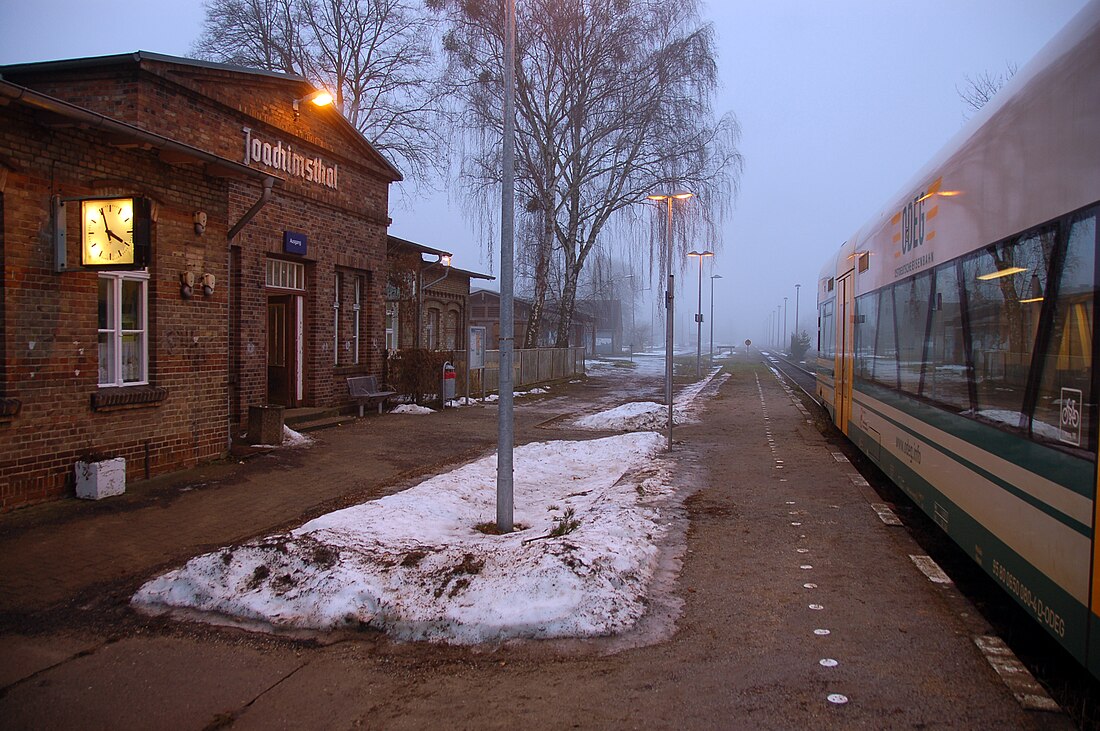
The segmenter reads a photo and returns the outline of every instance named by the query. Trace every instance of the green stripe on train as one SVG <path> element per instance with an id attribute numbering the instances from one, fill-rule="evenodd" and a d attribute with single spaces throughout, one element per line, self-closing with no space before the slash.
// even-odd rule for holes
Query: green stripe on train
<path id="1" fill-rule="evenodd" d="M 992 472 L 977 465 L 970 460 L 948 449 L 936 442 L 891 418 L 868 404 L 860 402 L 860 407 L 876 414 L 900 430 L 919 440 L 930 444 L 961 467 L 988 480 L 992 484 L 1026 503 L 1081 535 L 1091 539 L 1093 534 L 1092 527 L 1079 521 L 1057 509 L 1040 499 L 1015 486 L 1014 484 Z"/>
<path id="2" fill-rule="evenodd" d="M 1083 665 L 1086 661 L 1086 643 L 1089 609 L 1019 555 L 907 465 L 885 450 L 870 449 L 878 444 L 854 422 L 849 422 L 849 437 L 886 472 L 893 475 L 900 488 L 990 575 L 1003 590 L 1010 595 L 1050 634 Z M 941 515 L 937 519 L 937 505 Z"/>
<path id="3" fill-rule="evenodd" d="M 1021 435 L 1002 430 L 985 423 L 930 405 L 895 391 L 860 379 L 856 384 L 857 391 L 886 404 L 920 421 L 976 446 L 1022 468 L 1042 475 L 1047 479 L 1089 499 L 1095 497 L 1094 463 L 1089 459 L 1072 455 L 1053 447 L 1036 442 Z M 912 433 L 912 430 L 899 424 L 898 426 Z"/>

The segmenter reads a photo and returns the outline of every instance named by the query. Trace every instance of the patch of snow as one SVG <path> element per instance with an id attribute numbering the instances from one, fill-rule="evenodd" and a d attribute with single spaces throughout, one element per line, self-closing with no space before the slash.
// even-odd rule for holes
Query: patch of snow
<path id="1" fill-rule="evenodd" d="M 153 612 L 197 610 L 212 621 L 229 619 L 288 629 L 378 628 L 398 637 L 465 644 L 516 638 L 582 637 L 614 634 L 633 627 L 646 612 L 648 587 L 658 569 L 659 547 L 671 524 L 661 511 L 675 497 L 661 457 L 662 435 L 646 432 L 586 441 L 559 441 L 529 444 L 515 448 L 515 521 L 528 527 L 504 536 L 485 535 L 474 527 L 495 519 L 496 457 L 491 455 L 399 493 L 319 517 L 290 532 L 209 553 L 146 583 L 131 600 L 135 606 Z M 569 509 L 579 526 L 562 536 L 550 537 L 551 529 L 565 519 Z"/>
<path id="2" fill-rule="evenodd" d="M 390 413 L 399 414 L 407 414 L 422 415 L 436 413 L 432 409 L 414 404 L 403 404 L 392 409 Z"/>
<path id="3" fill-rule="evenodd" d="M 314 439 L 296 431 L 285 425 L 283 431 L 283 442 L 282 446 L 287 447 L 304 446 L 314 444 Z"/>
<path id="4" fill-rule="evenodd" d="M 283 431 L 283 441 L 280 445 L 262 444 L 250 445 L 254 447 L 271 449 L 304 446 L 308 446 L 314 443 L 314 439 L 292 429 L 284 424 Z"/>
<path id="5" fill-rule="evenodd" d="M 591 430 L 630 431 L 661 430 L 667 427 L 668 419 L 668 405 L 649 401 L 629 403 L 574 420 L 572 424 L 575 428 Z M 713 391 L 730 376 L 726 375 L 714 381 L 721 369 L 714 369 L 707 377 L 682 389 L 674 399 L 673 408 L 673 421 L 674 425 L 694 422 L 694 403 L 698 396 L 713 383 Z"/>

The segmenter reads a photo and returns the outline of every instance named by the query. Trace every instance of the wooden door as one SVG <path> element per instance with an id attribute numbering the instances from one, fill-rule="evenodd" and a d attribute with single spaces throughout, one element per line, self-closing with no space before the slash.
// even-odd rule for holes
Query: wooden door
<path id="1" fill-rule="evenodd" d="M 291 407 L 295 405 L 295 390 L 292 385 L 296 365 L 294 361 L 296 349 L 293 345 L 297 330 L 294 326 L 294 313 L 292 298 L 288 296 L 269 296 L 267 308 L 267 398 L 269 403 Z"/>

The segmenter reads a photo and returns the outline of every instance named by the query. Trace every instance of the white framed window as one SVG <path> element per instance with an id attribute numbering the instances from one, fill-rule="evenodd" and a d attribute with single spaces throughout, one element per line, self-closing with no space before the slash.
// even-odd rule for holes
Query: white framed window
<path id="1" fill-rule="evenodd" d="M 101 272 L 98 278 L 98 386 L 140 385 L 148 383 L 148 272 L 129 272 Z"/>
<path id="2" fill-rule="evenodd" d="M 385 314 L 386 340 L 386 349 L 391 351 L 399 349 L 398 339 L 399 307 L 398 302 L 389 300 L 386 304 Z"/>
<path id="3" fill-rule="evenodd" d="M 334 274 L 334 298 L 333 302 L 334 318 L 333 322 L 334 326 L 334 339 L 333 343 L 334 359 L 334 364 L 339 366 L 340 358 L 340 305 L 341 275 L 339 271 Z"/>
<path id="4" fill-rule="evenodd" d="M 300 263 L 268 258 L 266 266 L 266 273 L 265 280 L 266 286 L 284 289 L 299 290 L 305 290 L 305 266 Z"/>
<path id="5" fill-rule="evenodd" d="M 360 364 L 360 350 L 361 316 L 362 276 L 354 276 L 354 300 L 353 304 L 354 324 L 353 332 L 354 338 L 354 343 L 353 364 Z"/>

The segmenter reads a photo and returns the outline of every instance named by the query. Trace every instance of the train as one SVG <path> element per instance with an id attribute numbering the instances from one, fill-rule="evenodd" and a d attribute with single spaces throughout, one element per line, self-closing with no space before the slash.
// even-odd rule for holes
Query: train
<path id="1" fill-rule="evenodd" d="M 818 326 L 816 393 L 837 427 L 1092 675 L 1100 679 L 1100 559 L 1098 481 L 1098 342 L 1093 325 L 1100 283 L 1097 220 L 1100 213 L 1100 2 L 1093 0 L 1026 65 L 873 218 L 854 233 L 824 265 L 817 286 Z"/>

